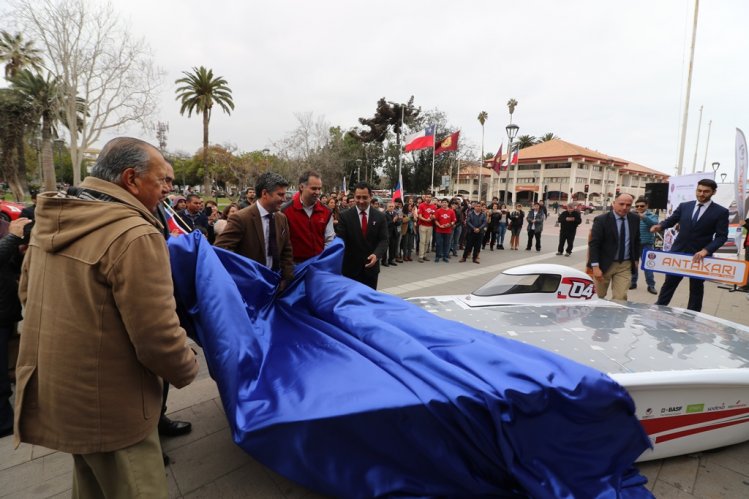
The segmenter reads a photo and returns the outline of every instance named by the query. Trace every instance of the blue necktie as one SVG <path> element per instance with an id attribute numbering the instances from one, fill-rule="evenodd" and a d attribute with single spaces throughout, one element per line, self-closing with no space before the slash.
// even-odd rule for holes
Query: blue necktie
<path id="1" fill-rule="evenodd" d="M 619 256 L 618 260 L 620 263 L 624 261 L 625 251 L 625 243 L 626 235 L 625 228 L 626 218 L 620 217 L 619 245 Z"/>
<path id="2" fill-rule="evenodd" d="M 702 204 L 698 204 L 697 207 L 697 209 L 694 214 L 692 219 L 692 223 L 693 227 L 697 222 L 700 214 L 700 211 L 703 206 Z"/>

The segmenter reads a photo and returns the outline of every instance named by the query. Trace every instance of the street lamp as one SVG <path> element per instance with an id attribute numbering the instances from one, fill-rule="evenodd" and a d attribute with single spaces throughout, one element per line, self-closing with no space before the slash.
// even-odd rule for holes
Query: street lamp
<path id="1" fill-rule="evenodd" d="M 718 162 L 713 162 L 712 165 L 711 165 L 714 172 L 714 173 L 718 173 L 717 172 L 720 167 L 720 163 Z"/>
<path id="2" fill-rule="evenodd" d="M 512 144 L 514 139 L 517 135 L 519 128 L 516 124 L 510 123 L 506 128 L 507 135 L 509 140 L 507 152 L 507 157 L 506 178 L 505 188 L 503 191 L 503 196 L 502 203 L 506 205 L 509 201 L 509 172 L 511 164 L 512 156 Z"/>
<path id="3" fill-rule="evenodd" d="M 721 178 L 721 183 L 725 183 L 725 180 L 727 176 L 727 173 L 722 173 L 720 174 Z"/>
<path id="4" fill-rule="evenodd" d="M 360 159 L 356 159 L 355 162 L 357 166 L 357 183 L 360 182 L 360 168 L 362 164 L 362 160 Z"/>

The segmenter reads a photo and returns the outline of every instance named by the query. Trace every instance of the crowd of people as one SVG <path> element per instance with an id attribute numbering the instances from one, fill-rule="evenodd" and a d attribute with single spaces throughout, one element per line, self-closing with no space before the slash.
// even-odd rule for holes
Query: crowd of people
<path id="1" fill-rule="evenodd" d="M 490 201 L 469 201 L 460 197 L 441 198 L 426 194 L 407 196 L 390 200 L 370 199 L 371 206 L 384 215 L 387 225 L 388 245 L 381 266 L 393 267 L 406 262 L 450 262 L 453 257 L 461 257 L 458 261 L 463 262 L 470 258 L 475 263 L 480 263 L 480 251 L 485 250 L 520 250 L 522 232 L 527 234 L 526 250 L 541 250 L 541 237 L 545 221 L 550 216 L 543 202 L 532 203 L 527 207 L 520 203 L 508 206 L 496 197 Z M 225 227 L 230 216 L 255 202 L 256 188 L 248 188 L 241 199 L 226 205 L 221 211 L 214 201 L 203 202 L 198 194 L 190 193 L 185 196 L 173 194 L 167 198 L 186 230 L 199 230 L 213 243 Z M 576 228 L 581 222 L 581 213 L 574 203 L 560 206 L 562 211 L 558 218 L 562 234 L 558 254 L 569 256 L 573 247 Z M 336 233 L 342 214 L 350 209 L 355 209 L 357 205 L 354 193 L 335 192 L 327 194 L 320 192 L 315 201 L 330 211 L 332 228 Z M 564 243 L 568 249 L 563 254 Z"/>

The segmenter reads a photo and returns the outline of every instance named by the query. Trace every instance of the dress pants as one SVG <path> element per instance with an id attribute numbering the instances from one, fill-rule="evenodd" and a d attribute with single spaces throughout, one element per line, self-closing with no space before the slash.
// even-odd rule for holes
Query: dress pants
<path id="1" fill-rule="evenodd" d="M 10 403 L 11 389 L 11 384 L 8 376 L 9 346 L 10 339 L 15 332 L 15 327 L 5 326 L 0 326 L 0 432 L 4 432 L 12 429 L 14 416 L 13 409 Z"/>
<path id="2" fill-rule="evenodd" d="M 704 280 L 691 278 L 689 280 L 689 290 L 688 309 L 699 312 L 701 311 L 704 292 Z M 670 302 L 676 289 L 683 278 L 682 276 L 666 275 L 664 283 L 661 288 L 659 296 L 656 302 L 657 305 L 668 305 Z"/>
<path id="3" fill-rule="evenodd" d="M 476 233 L 469 229 L 467 230 L 465 247 L 463 255 L 463 259 L 467 259 L 468 255 L 472 252 L 472 256 L 474 260 L 478 257 L 481 249 L 483 237 L 483 232 Z"/>
<path id="4" fill-rule="evenodd" d="M 74 470 L 72 494 L 73 499 L 106 498 L 118 499 L 141 498 L 145 499 L 158 498 L 167 498 L 168 492 L 162 453 L 157 431 L 155 427 L 151 434 L 142 441 L 126 448 L 110 452 L 86 454 L 73 454 L 74 462 Z"/>
<path id="5" fill-rule="evenodd" d="M 527 249 L 531 249 L 533 240 L 535 238 L 536 243 L 535 244 L 536 249 L 540 251 L 541 247 L 541 232 L 532 231 L 528 231 L 528 242 L 526 250 Z"/>
<path id="6" fill-rule="evenodd" d="M 599 298 L 605 298 L 610 284 L 612 289 L 612 300 L 618 300 L 627 301 L 627 292 L 630 285 L 632 265 L 632 261 L 626 260 L 621 262 L 613 262 L 603 275 L 603 279 L 595 281 L 597 293 Z"/>
<path id="7" fill-rule="evenodd" d="M 558 253 L 562 253 L 566 243 L 566 253 L 570 254 L 572 251 L 574 240 L 576 233 L 568 231 L 560 232 L 558 249 Z"/>

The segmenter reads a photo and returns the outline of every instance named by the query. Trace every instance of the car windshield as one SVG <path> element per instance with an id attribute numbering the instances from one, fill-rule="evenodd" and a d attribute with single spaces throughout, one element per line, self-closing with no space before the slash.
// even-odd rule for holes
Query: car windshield
<path id="1" fill-rule="evenodd" d="M 557 291 L 562 276 L 555 274 L 539 274 L 511 275 L 502 273 L 472 293 L 477 296 L 493 296 L 513 294 L 532 293 L 552 293 Z"/>

